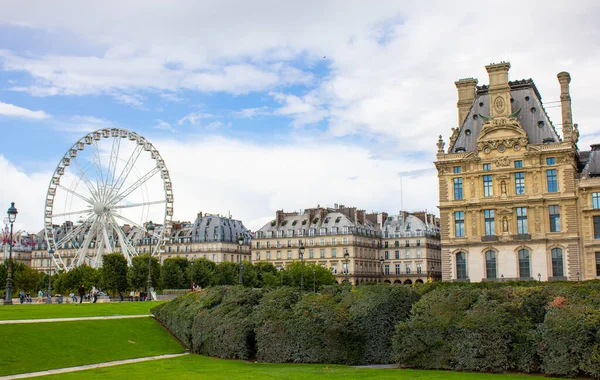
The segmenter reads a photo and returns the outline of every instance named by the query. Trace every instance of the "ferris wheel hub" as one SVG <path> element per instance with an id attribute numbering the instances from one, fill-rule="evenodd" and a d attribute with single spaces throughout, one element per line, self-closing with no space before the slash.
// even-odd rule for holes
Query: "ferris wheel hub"
<path id="1" fill-rule="evenodd" d="M 102 202 L 96 202 L 94 205 L 93 209 L 95 214 L 97 215 L 101 215 L 105 212 L 108 211 L 108 207 Z"/>

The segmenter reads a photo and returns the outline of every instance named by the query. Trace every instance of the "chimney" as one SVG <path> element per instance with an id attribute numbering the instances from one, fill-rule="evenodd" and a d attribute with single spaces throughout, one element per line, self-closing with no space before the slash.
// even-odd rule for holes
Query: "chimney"
<path id="1" fill-rule="evenodd" d="M 571 99 L 569 91 L 569 86 L 571 79 L 570 74 L 566 72 L 561 72 L 557 75 L 561 88 L 560 100 L 561 102 L 562 124 L 562 130 L 563 140 L 567 142 L 571 141 L 572 123 Z"/>
<path id="2" fill-rule="evenodd" d="M 472 105 L 475 98 L 476 92 L 476 85 L 478 84 L 478 80 L 473 78 L 464 78 L 455 82 L 456 87 L 458 92 L 458 100 L 457 104 L 458 112 L 458 127 L 461 127 Z"/>
<path id="3" fill-rule="evenodd" d="M 285 214 L 284 214 L 283 210 L 277 210 L 276 213 L 276 225 L 279 226 L 284 219 L 285 218 Z"/>
<path id="4" fill-rule="evenodd" d="M 512 108 L 510 100 L 510 87 L 508 81 L 508 72 L 510 68 L 510 63 L 506 62 L 502 62 L 497 64 L 491 64 L 486 67 L 489 77 L 490 117 L 494 118 L 499 117 L 508 117 L 512 112 Z"/>

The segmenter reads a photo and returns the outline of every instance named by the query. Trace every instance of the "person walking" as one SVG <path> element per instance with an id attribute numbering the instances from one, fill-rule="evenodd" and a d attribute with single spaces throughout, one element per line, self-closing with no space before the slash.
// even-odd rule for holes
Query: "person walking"
<path id="1" fill-rule="evenodd" d="M 97 285 L 94 285 L 92 288 L 91 294 L 93 297 L 93 303 L 97 303 L 98 291 Z"/>
<path id="2" fill-rule="evenodd" d="M 44 294 L 41 289 L 40 291 L 39 289 L 38 294 L 38 303 L 42 303 Z"/>
<path id="3" fill-rule="evenodd" d="M 78 292 L 80 297 L 79 303 L 81 304 L 85 295 L 85 287 L 83 283 L 79 288 Z"/>
<path id="4" fill-rule="evenodd" d="M 21 290 L 19 293 L 19 298 L 20 304 L 23 304 L 25 299 L 25 295 L 23 291 Z"/>

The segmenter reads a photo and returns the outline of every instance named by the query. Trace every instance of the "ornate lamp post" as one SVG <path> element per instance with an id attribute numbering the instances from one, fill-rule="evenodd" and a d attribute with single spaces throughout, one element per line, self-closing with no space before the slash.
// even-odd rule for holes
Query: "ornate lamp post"
<path id="1" fill-rule="evenodd" d="M 300 242 L 298 253 L 301 261 L 301 273 L 300 288 L 301 294 L 303 291 L 303 271 L 304 267 L 303 258 L 304 250 L 305 250 L 304 246 L 302 242 Z"/>
<path id="2" fill-rule="evenodd" d="M 12 290 L 13 286 L 12 271 L 12 256 L 13 234 L 13 223 L 15 222 L 18 212 L 16 208 L 14 207 L 15 203 L 11 201 L 11 205 L 7 211 L 8 216 L 8 220 L 10 224 L 9 247 L 9 256 L 7 276 L 5 305 L 12 305 Z"/>
<path id="3" fill-rule="evenodd" d="M 152 284 L 151 273 L 152 245 L 152 240 L 155 229 L 155 227 L 151 220 L 149 221 L 146 228 L 149 241 L 149 251 L 148 270 L 147 293 L 146 297 L 148 298 L 146 299 L 151 299 L 151 293 Z"/>
<path id="4" fill-rule="evenodd" d="M 242 247 L 244 243 L 245 240 L 243 234 L 241 234 L 238 236 L 239 256 L 239 261 L 240 265 L 239 270 L 239 285 L 242 286 L 243 284 L 243 270 L 242 251 Z"/>
<path id="5" fill-rule="evenodd" d="M 384 260 L 383 256 L 381 256 L 379 261 L 380 263 L 382 273 L 382 277 L 385 277 L 384 264 Z"/>
<path id="6" fill-rule="evenodd" d="M 50 269 L 48 276 L 48 303 L 52 303 L 52 298 L 51 294 L 52 290 L 52 282 L 51 284 L 52 278 L 51 280 L 52 273 L 52 269 Z M 49 257 L 53 257 L 54 253 L 54 250 L 50 246 L 48 253 Z"/>
<path id="7" fill-rule="evenodd" d="M 345 280 L 348 284 L 349 280 L 349 254 L 348 249 L 345 249 L 344 257 L 346 265 L 345 270 Z"/>

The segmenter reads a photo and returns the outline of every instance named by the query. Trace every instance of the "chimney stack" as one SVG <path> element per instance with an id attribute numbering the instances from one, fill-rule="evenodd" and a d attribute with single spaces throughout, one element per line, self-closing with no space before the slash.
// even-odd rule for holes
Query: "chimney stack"
<path id="1" fill-rule="evenodd" d="M 510 68 L 510 63 L 506 62 L 502 62 L 497 64 L 492 64 L 485 66 L 489 76 L 490 117 L 508 117 L 512 112 L 512 108 L 510 100 L 510 87 L 508 81 L 508 72 Z"/>
<path id="2" fill-rule="evenodd" d="M 470 109 L 475 98 L 476 92 L 476 85 L 478 84 L 478 80 L 474 78 L 464 78 L 455 82 L 456 87 L 458 92 L 458 100 L 457 104 L 458 112 L 458 127 L 461 127 Z"/>
<path id="3" fill-rule="evenodd" d="M 569 86 L 571 79 L 570 74 L 566 72 L 561 72 L 557 75 L 561 88 L 561 93 L 560 98 L 561 102 L 562 122 L 562 130 L 563 140 L 567 142 L 571 141 L 572 123 L 571 99 L 569 90 Z"/>

